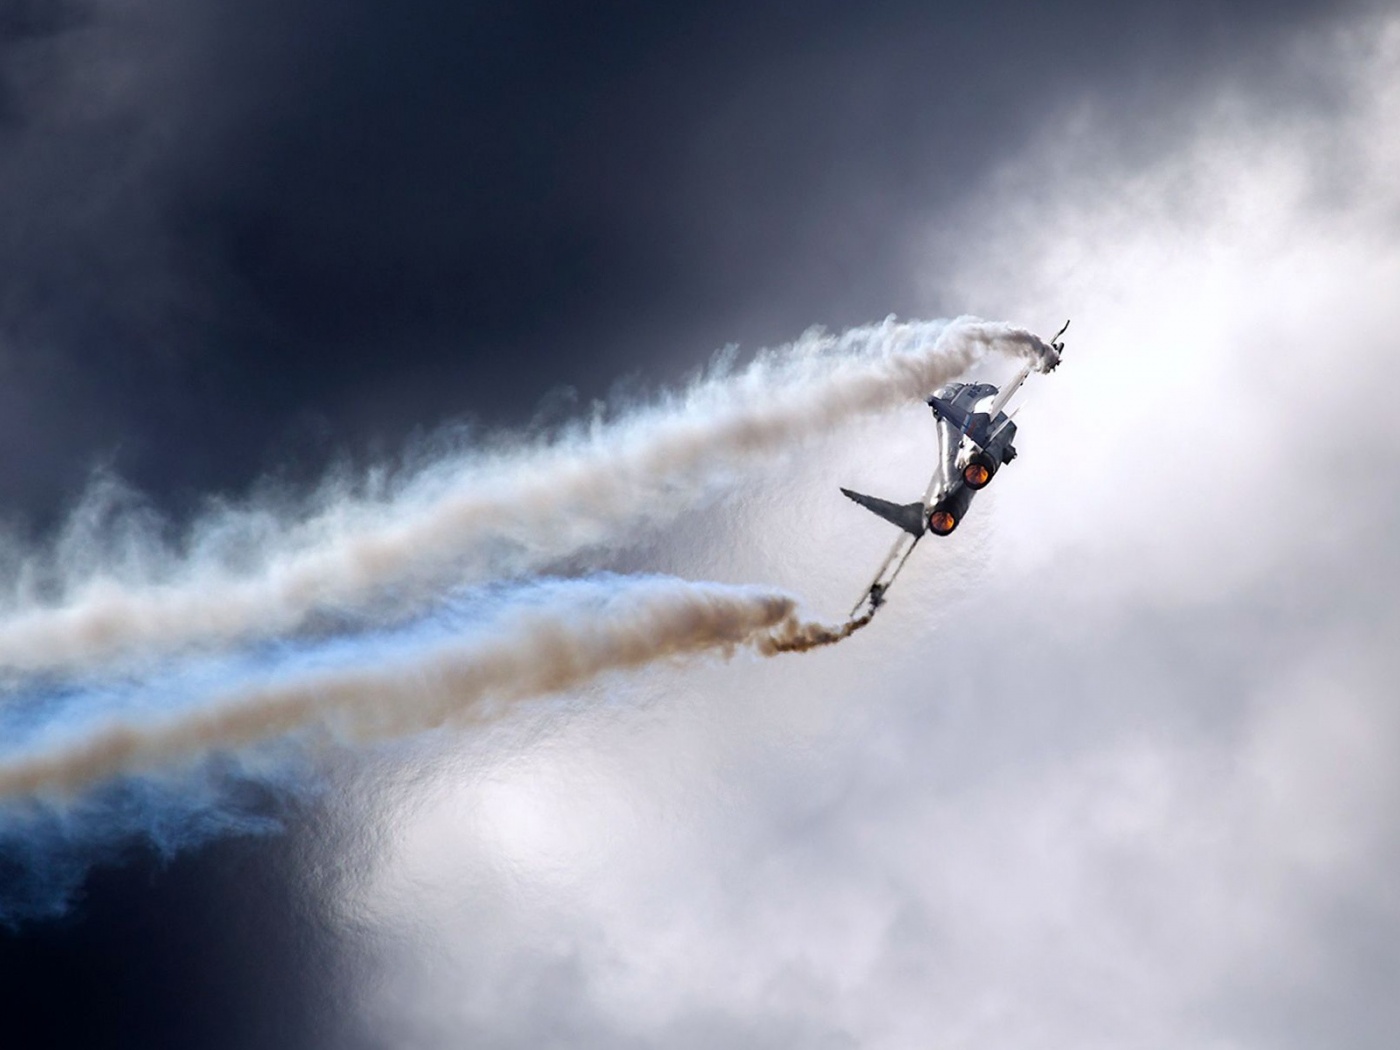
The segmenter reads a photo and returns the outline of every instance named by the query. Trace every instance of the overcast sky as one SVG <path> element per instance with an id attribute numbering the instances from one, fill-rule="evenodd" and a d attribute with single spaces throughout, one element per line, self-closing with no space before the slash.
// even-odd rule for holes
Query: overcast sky
<path id="1" fill-rule="evenodd" d="M 48 1025 L 72 1046 L 1123 1047 L 1391 1047 L 1400 1033 L 1394 693 L 1400 436 L 1386 393 L 1400 315 L 1400 20 L 1379 6 L 1291 3 L 851 5 L 423 4 L 404 14 L 370 2 L 0 1 L 0 488 L 7 527 L 41 545 L 101 468 L 119 473 L 176 523 L 201 501 L 269 483 L 308 485 L 342 459 L 369 466 L 452 420 L 519 427 L 624 386 L 673 383 L 729 342 L 750 350 L 826 325 L 974 313 L 1050 332 L 1072 316 L 1065 367 L 1031 391 L 1016 460 L 947 545 L 924 546 L 881 619 L 846 645 L 801 658 L 681 666 L 610 681 L 488 732 L 410 743 L 338 768 L 334 791 L 294 811 L 283 835 L 223 841 L 164 862 L 137 847 L 97 869 L 72 915 L 0 935 L 0 984 L 15 1024 Z M 835 435 L 798 467 L 756 473 L 700 519 L 630 554 L 629 566 L 790 588 L 832 616 L 844 611 L 890 541 L 884 525 L 840 500 L 837 484 L 911 500 L 927 478 L 932 426 L 917 407 Z"/>

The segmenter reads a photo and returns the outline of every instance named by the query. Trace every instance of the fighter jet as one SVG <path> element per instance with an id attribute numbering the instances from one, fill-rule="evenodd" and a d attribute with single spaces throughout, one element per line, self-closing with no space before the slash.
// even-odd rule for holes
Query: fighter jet
<path id="1" fill-rule="evenodd" d="M 851 612 L 853 618 L 868 601 L 867 619 L 883 604 L 888 591 L 918 542 L 928 533 L 943 537 L 950 535 L 965 518 L 975 494 L 989 484 L 1000 469 L 1016 458 L 1014 410 L 1009 416 L 1004 409 L 1034 368 L 1029 363 L 1009 382 L 1000 388 L 987 383 L 950 383 L 926 399 L 936 419 L 939 444 L 938 465 L 921 500 L 903 505 L 842 488 L 847 497 L 903 530 L 871 584 Z M 1069 325 L 1068 320 L 1050 343 L 1057 356 L 1046 372 L 1057 366 L 1064 347 L 1061 339 Z"/>

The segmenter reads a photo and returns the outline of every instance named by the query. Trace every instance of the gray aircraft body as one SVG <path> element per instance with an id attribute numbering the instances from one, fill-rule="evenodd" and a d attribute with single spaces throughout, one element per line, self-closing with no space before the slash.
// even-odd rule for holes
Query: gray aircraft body
<path id="1" fill-rule="evenodd" d="M 985 383 L 948 383 L 926 399 L 936 419 L 939 447 L 937 467 L 921 500 L 901 505 L 844 488 L 840 489 L 846 496 L 903 531 L 868 589 L 858 602 L 852 615 L 868 602 L 870 615 L 877 610 L 914 547 L 926 533 L 948 537 L 966 517 L 976 493 L 987 486 L 999 471 L 1016 457 L 1016 424 L 1004 409 L 1034 368 L 1029 364 L 1001 388 Z M 1063 350 L 1061 338 L 1068 326 L 1068 321 L 1051 343 L 1058 356 Z"/>

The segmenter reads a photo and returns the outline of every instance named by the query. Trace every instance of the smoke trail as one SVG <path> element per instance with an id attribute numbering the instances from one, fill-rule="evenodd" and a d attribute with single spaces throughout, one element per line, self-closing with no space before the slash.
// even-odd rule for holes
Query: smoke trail
<path id="1" fill-rule="evenodd" d="M 868 622 L 868 616 L 835 629 L 800 620 L 792 597 L 764 591 L 654 577 L 604 577 L 536 586 L 536 601 L 518 604 L 494 622 L 477 628 L 473 637 L 437 644 L 403 658 L 302 676 L 210 698 L 167 717 L 132 718 L 95 726 L 63 740 L 0 760 L 0 797 L 76 792 L 122 774 L 159 769 L 305 730 L 327 731 L 349 741 L 401 736 L 448 723 L 462 724 L 489 719 L 514 703 L 579 687 L 605 673 L 713 650 L 728 654 L 744 646 L 764 655 L 806 650 L 840 641 Z"/>
<path id="2" fill-rule="evenodd" d="M 818 623 L 793 621 L 784 624 L 781 630 L 775 630 L 766 637 L 757 640 L 756 648 L 765 655 L 789 652 L 806 652 L 816 648 L 835 644 L 847 638 L 871 622 L 875 611 L 871 610 L 857 618 L 851 619 L 839 627 L 832 627 Z"/>
<path id="3" fill-rule="evenodd" d="M 1027 357 L 1044 367 L 1054 363 L 1054 350 L 1026 330 L 966 318 L 953 322 L 883 323 L 832 336 L 816 331 L 787 347 L 763 353 L 737 372 L 719 366 L 684 389 L 606 425 L 597 420 L 549 442 L 518 443 L 447 458 L 411 475 L 378 499 L 327 488 L 319 509 L 293 520 L 257 509 L 225 510 L 195 524 L 177 556 L 154 539 L 158 527 L 132 529 L 119 563 L 90 557 L 91 537 L 78 519 L 47 570 L 36 558 L 25 559 L 0 626 L 0 669 L 13 673 L 73 669 L 116 657 L 150 655 L 295 631 L 319 610 L 366 608 L 391 592 L 400 607 L 420 606 L 463 582 L 529 571 L 566 554 L 621 541 L 629 527 L 671 519 L 748 461 L 789 449 L 848 421 L 922 396 L 991 350 Z M 39 601 L 35 581 L 58 576 L 60 598 Z M 89 562 L 76 574 L 68 567 Z"/>

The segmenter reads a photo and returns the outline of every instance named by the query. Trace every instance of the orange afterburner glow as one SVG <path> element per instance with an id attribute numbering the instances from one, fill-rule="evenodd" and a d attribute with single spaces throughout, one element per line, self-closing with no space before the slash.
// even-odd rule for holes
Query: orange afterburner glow
<path id="1" fill-rule="evenodd" d="M 957 521 L 953 514 L 945 510 L 937 510 L 930 515 L 929 528 L 938 535 L 947 535 L 955 528 Z"/>
<path id="2" fill-rule="evenodd" d="M 975 489 L 979 489 L 988 483 L 991 477 L 990 472 L 986 466 L 979 462 L 971 462 L 963 469 L 963 477 L 968 484 Z"/>

